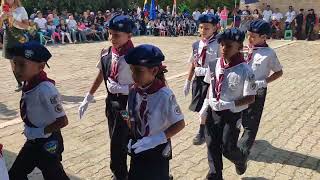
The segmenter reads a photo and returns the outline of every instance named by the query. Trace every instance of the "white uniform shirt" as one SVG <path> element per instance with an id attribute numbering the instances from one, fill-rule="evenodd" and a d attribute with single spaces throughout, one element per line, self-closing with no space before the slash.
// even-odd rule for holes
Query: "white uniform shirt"
<path id="1" fill-rule="evenodd" d="M 272 48 L 268 47 L 261 47 L 256 50 L 253 51 L 253 53 L 252 60 L 248 62 L 248 64 L 252 69 L 255 75 L 256 80 L 265 80 L 270 75 L 271 71 L 276 72 L 281 71 L 282 69 L 282 65 L 281 65 L 277 56 L 275 52 Z"/>
<path id="2" fill-rule="evenodd" d="M 263 13 L 263 20 L 267 22 L 270 22 L 271 21 L 272 11 L 273 10 L 264 10 Z"/>
<path id="3" fill-rule="evenodd" d="M 149 136 L 151 136 L 157 134 L 166 130 L 171 126 L 179 121 L 183 120 L 185 118 L 184 117 L 173 93 L 172 90 L 167 87 L 164 87 L 160 89 L 160 90 L 153 94 L 149 94 L 147 97 L 147 104 L 146 111 L 144 112 L 148 112 L 147 117 L 147 121 L 149 125 Z M 135 109 L 137 114 L 141 113 L 140 112 L 140 106 L 142 102 L 142 96 L 138 93 L 137 92 L 136 99 L 136 107 Z M 142 130 L 141 134 L 144 134 L 146 129 L 142 128 Z M 145 126 L 142 121 L 142 127 L 143 127 Z"/>
<path id="4" fill-rule="evenodd" d="M 208 68 L 208 65 L 210 61 L 214 61 L 215 60 L 219 57 L 220 57 L 220 46 L 216 39 L 215 41 L 214 41 L 209 44 L 206 51 L 206 57 L 204 65 L 201 67 L 204 68 Z M 193 63 L 196 59 L 198 63 L 198 64 L 202 65 L 202 59 L 200 56 L 202 51 L 205 46 L 205 43 L 202 41 L 200 41 L 198 50 L 194 49 L 189 59 L 189 63 Z M 206 72 L 205 70 L 203 75 L 202 73 L 201 76 L 205 76 Z"/>
<path id="5" fill-rule="evenodd" d="M 46 81 L 41 83 L 30 91 L 24 92 L 22 98 L 26 104 L 26 114 L 30 122 L 34 125 L 39 128 L 44 128 L 56 121 L 56 119 L 62 117 L 66 115 L 64 111 L 62 106 L 60 94 L 56 88 L 52 83 Z M 47 138 L 52 134 L 48 134 L 41 138 Z M 28 133 L 24 135 L 30 140 Z M 28 128 L 30 127 L 25 127 Z"/>
<path id="6" fill-rule="evenodd" d="M 246 96 L 252 95 L 256 95 L 256 89 L 255 78 L 253 73 L 250 67 L 244 62 L 230 68 L 224 70 L 224 79 L 222 83 L 222 85 L 220 99 L 224 101 L 230 102 L 242 99 Z M 204 79 L 205 82 L 210 83 L 209 92 L 209 100 L 213 98 L 213 90 L 212 86 L 211 81 L 214 77 L 211 77 L 210 69 L 209 69 Z M 215 78 L 218 79 L 221 71 L 220 59 L 219 58 L 216 64 L 215 73 Z M 236 106 L 235 110 L 234 108 L 230 110 L 235 113 L 240 112 L 248 108 L 248 105 L 245 105 L 241 106 Z"/>
<path id="7" fill-rule="evenodd" d="M 295 19 L 296 13 L 295 11 L 289 12 L 289 10 L 286 14 L 287 19 L 286 20 L 285 22 L 289 22 L 290 23 Z"/>
<path id="8" fill-rule="evenodd" d="M 112 61 L 118 61 L 118 75 L 117 80 L 120 85 L 130 85 L 134 83 L 133 79 L 132 78 L 132 73 L 130 67 L 126 62 L 124 58 L 124 56 L 119 57 L 119 56 L 113 53 L 112 54 Z M 102 70 L 101 62 L 99 59 L 99 62 L 97 64 L 97 68 L 100 70 Z M 112 62 L 111 61 L 111 66 L 112 64 Z M 129 94 L 124 94 L 127 95 Z"/>
<path id="9" fill-rule="evenodd" d="M 198 21 L 201 14 L 199 11 L 195 11 L 194 13 L 193 11 L 193 19 L 196 21 Z"/>
<path id="10" fill-rule="evenodd" d="M 272 21 L 273 20 L 281 21 L 283 18 L 283 14 L 279 12 L 277 13 L 273 13 L 272 17 Z"/>

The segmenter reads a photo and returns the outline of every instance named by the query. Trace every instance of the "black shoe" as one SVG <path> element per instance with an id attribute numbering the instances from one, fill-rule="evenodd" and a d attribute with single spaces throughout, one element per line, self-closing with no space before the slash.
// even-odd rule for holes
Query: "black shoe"
<path id="1" fill-rule="evenodd" d="M 242 175 L 246 172 L 247 168 L 247 161 L 243 162 L 245 163 L 235 164 L 236 172 L 238 175 Z"/>
<path id="2" fill-rule="evenodd" d="M 193 144 L 196 145 L 201 145 L 205 142 L 205 138 L 204 135 L 203 135 L 199 133 L 198 133 L 194 139 L 193 140 Z"/>
<path id="3" fill-rule="evenodd" d="M 17 85 L 17 88 L 16 86 L 15 92 L 20 92 L 22 89 L 22 85 Z"/>

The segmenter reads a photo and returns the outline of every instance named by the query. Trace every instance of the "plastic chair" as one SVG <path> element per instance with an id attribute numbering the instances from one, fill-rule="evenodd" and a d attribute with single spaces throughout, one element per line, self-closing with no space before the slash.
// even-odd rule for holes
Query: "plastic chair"
<path id="1" fill-rule="evenodd" d="M 293 31 L 291 30 L 286 30 L 284 36 L 284 40 L 293 40 Z"/>

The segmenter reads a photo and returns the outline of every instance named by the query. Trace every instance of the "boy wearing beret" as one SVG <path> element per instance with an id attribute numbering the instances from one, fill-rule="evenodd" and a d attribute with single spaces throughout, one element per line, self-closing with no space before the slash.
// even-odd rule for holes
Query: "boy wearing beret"
<path id="1" fill-rule="evenodd" d="M 17 75 L 18 79 L 25 82 L 22 89 L 22 96 L 20 104 L 21 117 L 24 123 L 24 134 L 27 139 L 26 143 L 24 144 L 9 172 L 10 180 L 18 180 L 27 179 L 27 175 L 32 172 L 35 167 L 39 168 L 42 172 L 43 176 L 45 180 L 67 180 L 69 179 L 66 174 L 61 163 L 62 157 L 62 153 L 64 149 L 63 139 L 61 133 L 61 129 L 68 125 L 68 119 L 61 104 L 60 94 L 56 88 L 53 80 L 48 78 L 44 70 L 46 63 L 51 57 L 50 52 L 42 45 L 37 42 L 27 42 L 27 43 L 15 46 L 9 51 L 13 55 L 14 69 Z"/>
<path id="2" fill-rule="evenodd" d="M 254 97 L 256 93 L 255 77 L 252 71 L 245 61 L 243 55 L 239 52 L 243 47 L 243 42 L 246 34 L 237 28 L 232 28 L 226 30 L 218 35 L 217 39 L 220 44 L 221 56 L 218 60 L 209 63 L 209 70 L 204 78 L 205 82 L 210 83 L 209 92 L 209 96 L 207 100 L 209 106 L 207 110 L 208 115 L 206 122 L 206 141 L 208 150 L 209 172 L 206 179 L 223 180 L 222 170 L 223 168 L 222 155 L 234 163 L 238 174 L 243 174 L 247 167 L 246 159 L 240 150 L 237 146 L 238 138 L 240 131 L 239 125 L 241 121 L 241 112 L 248 107 L 248 105 L 254 102 Z"/>
<path id="3" fill-rule="evenodd" d="M 110 167 L 113 173 L 113 178 L 119 180 L 127 179 L 128 174 L 127 169 L 127 150 L 126 152 L 128 141 L 128 128 L 126 123 L 121 116 L 121 112 L 126 109 L 129 90 L 129 88 L 133 83 L 132 74 L 129 66 L 125 61 L 124 57 L 134 46 L 131 40 L 132 35 L 132 31 L 134 28 L 134 24 L 129 16 L 121 15 L 115 15 L 108 23 L 109 38 L 112 44 L 112 47 L 102 50 L 101 58 L 97 66 L 99 72 L 94 82 L 79 108 L 80 120 L 87 109 L 89 104 L 94 99 L 94 94 L 104 80 L 108 95 L 106 99 L 106 116 L 108 120 L 110 142 L 111 158 Z"/>
<path id="4" fill-rule="evenodd" d="M 166 67 L 161 63 L 166 59 L 159 48 L 151 45 L 140 45 L 128 53 L 125 57 L 126 61 L 130 66 L 133 72 L 134 86 L 130 90 L 128 102 L 131 136 L 128 146 L 128 150 L 131 156 L 129 176 L 128 180 L 169 180 L 169 161 L 172 157 L 172 149 L 170 139 L 183 129 L 185 125 L 184 117 L 173 93 L 171 89 L 167 87 L 164 73 L 167 72 Z"/>
<path id="5" fill-rule="evenodd" d="M 192 99 L 190 104 L 189 109 L 194 112 L 201 112 L 201 107 L 203 106 L 204 100 L 206 97 L 209 84 L 203 81 L 205 75 L 208 68 L 208 62 L 216 60 L 219 56 L 219 45 L 217 42 L 216 37 L 218 29 L 217 25 L 219 22 L 219 17 L 212 14 L 200 15 L 199 20 L 200 24 L 199 27 L 199 31 L 201 36 L 201 40 L 195 42 L 192 46 L 192 54 L 189 61 L 190 65 L 189 75 L 184 87 L 184 95 L 187 96 L 192 85 Z M 204 131 L 205 125 L 205 117 L 200 117 L 200 126 L 199 131 L 196 136 L 193 140 L 193 145 L 202 145 L 205 141 Z M 192 82 L 193 76 L 194 78 Z"/>
<path id="6" fill-rule="evenodd" d="M 266 41 L 268 36 L 271 32 L 270 24 L 262 20 L 256 20 L 251 23 L 248 31 L 249 47 L 249 53 L 246 59 L 247 63 L 252 69 L 256 79 L 257 90 L 257 94 L 255 97 L 255 102 L 249 105 L 249 108 L 243 111 L 242 124 L 244 128 L 244 132 L 238 144 L 243 153 L 248 156 L 255 140 L 263 111 L 265 100 L 267 93 L 267 85 L 281 77 L 283 73 L 281 65 L 275 51 L 269 47 Z"/>

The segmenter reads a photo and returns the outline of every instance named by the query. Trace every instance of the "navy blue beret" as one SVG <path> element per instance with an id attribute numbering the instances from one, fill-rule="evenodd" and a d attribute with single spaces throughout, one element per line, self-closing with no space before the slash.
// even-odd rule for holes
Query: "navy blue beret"
<path id="1" fill-rule="evenodd" d="M 238 28 L 233 27 L 233 28 L 226 29 L 226 30 L 218 34 L 217 37 L 218 42 L 221 43 L 221 41 L 226 40 L 237 41 L 235 42 L 243 43 L 243 42 L 245 39 L 245 33 L 241 30 Z"/>
<path id="2" fill-rule="evenodd" d="M 45 62 L 47 62 L 52 56 L 51 54 L 46 47 L 42 45 L 38 42 L 34 41 L 30 41 L 22 44 L 18 44 L 12 48 L 9 48 L 9 54 L 11 54 L 13 56 L 18 56 L 23 57 L 28 60 L 40 63 Z"/>
<path id="3" fill-rule="evenodd" d="M 161 62 L 165 60 L 165 57 L 161 51 L 158 47 L 151 45 L 145 44 L 136 47 L 130 50 L 126 56 L 124 57 L 127 63 L 133 65 L 138 65 L 148 67 L 153 67 L 161 65 L 163 63 Z"/>
<path id="4" fill-rule="evenodd" d="M 204 14 L 200 15 L 199 20 L 200 23 L 210 23 L 214 25 L 218 24 L 220 20 L 221 19 L 217 16 L 213 14 L 209 13 L 210 14 Z"/>
<path id="5" fill-rule="evenodd" d="M 108 28 L 112 30 L 119 31 L 119 32 L 132 33 L 133 29 L 134 29 L 135 25 L 133 21 L 129 16 L 123 15 L 114 15 L 116 16 L 112 17 L 108 23 Z"/>
<path id="6" fill-rule="evenodd" d="M 248 30 L 250 32 L 256 33 L 262 35 L 269 35 L 271 32 L 271 27 L 269 23 L 263 20 L 255 20 L 251 22 Z"/>

